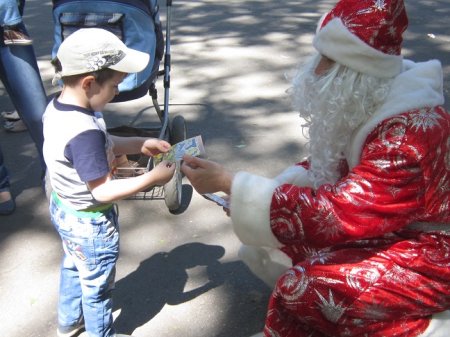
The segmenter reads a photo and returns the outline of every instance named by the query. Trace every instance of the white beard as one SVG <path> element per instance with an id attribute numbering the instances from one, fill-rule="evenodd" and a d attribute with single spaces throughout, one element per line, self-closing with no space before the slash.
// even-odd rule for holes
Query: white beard
<path id="1" fill-rule="evenodd" d="M 389 91 L 391 81 L 378 79 L 371 76 L 359 73 L 336 63 L 326 74 L 318 76 L 313 73 L 320 59 L 320 54 L 307 64 L 300 68 L 293 80 L 293 85 L 290 92 L 295 107 L 305 121 L 302 128 L 308 128 L 309 138 L 309 159 L 310 165 L 309 176 L 315 187 L 328 183 L 334 184 L 340 177 L 339 166 L 345 158 L 345 153 L 354 131 L 366 122 L 384 100 Z"/>

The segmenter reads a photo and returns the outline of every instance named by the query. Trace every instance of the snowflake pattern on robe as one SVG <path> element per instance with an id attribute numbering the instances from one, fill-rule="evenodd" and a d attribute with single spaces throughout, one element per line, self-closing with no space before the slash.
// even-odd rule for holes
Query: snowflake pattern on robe
<path id="1" fill-rule="evenodd" d="M 334 185 L 325 185 L 317 189 L 288 185 L 279 186 L 273 195 L 270 213 L 272 231 L 279 241 L 286 246 L 281 249 L 293 258 L 294 266 L 281 277 L 271 298 L 265 331 L 267 336 L 288 337 L 360 336 L 381 337 L 388 336 L 415 337 L 427 328 L 430 314 L 450 308 L 450 234 L 438 230 L 423 233 L 405 228 L 410 224 L 416 223 L 437 226 L 450 224 L 450 116 L 442 107 L 411 110 L 383 121 L 369 134 L 363 147 L 360 162 L 351 171 L 341 172 L 342 178 Z M 408 312 L 413 312 L 423 318 L 407 316 Z"/>

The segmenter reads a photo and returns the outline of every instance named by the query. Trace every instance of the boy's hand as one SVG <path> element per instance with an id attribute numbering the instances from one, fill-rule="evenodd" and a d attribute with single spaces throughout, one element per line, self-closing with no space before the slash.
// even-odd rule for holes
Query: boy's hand
<path id="1" fill-rule="evenodd" d="M 145 155 L 151 157 L 160 153 L 164 153 L 168 152 L 171 147 L 171 145 L 167 142 L 166 141 L 154 138 L 150 138 L 152 139 L 146 139 L 141 148 L 141 152 Z"/>
<path id="2" fill-rule="evenodd" d="M 155 185 L 157 185 L 161 186 L 165 184 L 170 181 L 174 174 L 176 168 L 176 164 L 168 161 L 162 161 L 149 172 L 152 176 Z"/>

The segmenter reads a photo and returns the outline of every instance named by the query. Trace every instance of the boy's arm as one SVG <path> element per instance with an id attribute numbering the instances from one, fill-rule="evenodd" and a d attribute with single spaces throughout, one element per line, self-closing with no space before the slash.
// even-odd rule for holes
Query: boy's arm
<path id="1" fill-rule="evenodd" d="M 124 199 L 133 195 L 152 186 L 159 185 L 163 185 L 171 179 L 175 170 L 175 165 L 166 161 L 163 161 L 150 171 L 138 176 L 124 179 L 113 179 L 110 174 L 103 177 L 92 181 L 86 182 L 92 194 L 97 201 L 104 203 L 109 203 Z"/>
<path id="2" fill-rule="evenodd" d="M 170 148 L 170 144 L 166 141 L 155 138 L 139 137 L 123 137 L 110 135 L 111 138 L 114 144 L 114 148 L 113 150 L 116 155 L 131 154 L 137 154 L 142 153 L 148 156 L 153 156 L 157 154 L 167 152 Z"/>

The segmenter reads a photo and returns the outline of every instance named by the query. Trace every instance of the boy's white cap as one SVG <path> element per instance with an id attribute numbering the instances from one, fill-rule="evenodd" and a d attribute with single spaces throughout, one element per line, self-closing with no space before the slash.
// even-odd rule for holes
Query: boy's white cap
<path id="1" fill-rule="evenodd" d="M 60 77 L 87 73 L 106 68 L 108 68 L 125 73 L 134 73 L 142 71 L 147 65 L 149 61 L 149 54 L 128 48 L 116 35 L 106 30 L 98 28 L 82 28 L 69 35 L 61 44 L 58 50 L 57 55 L 62 67 L 62 71 L 55 76 Z"/>

